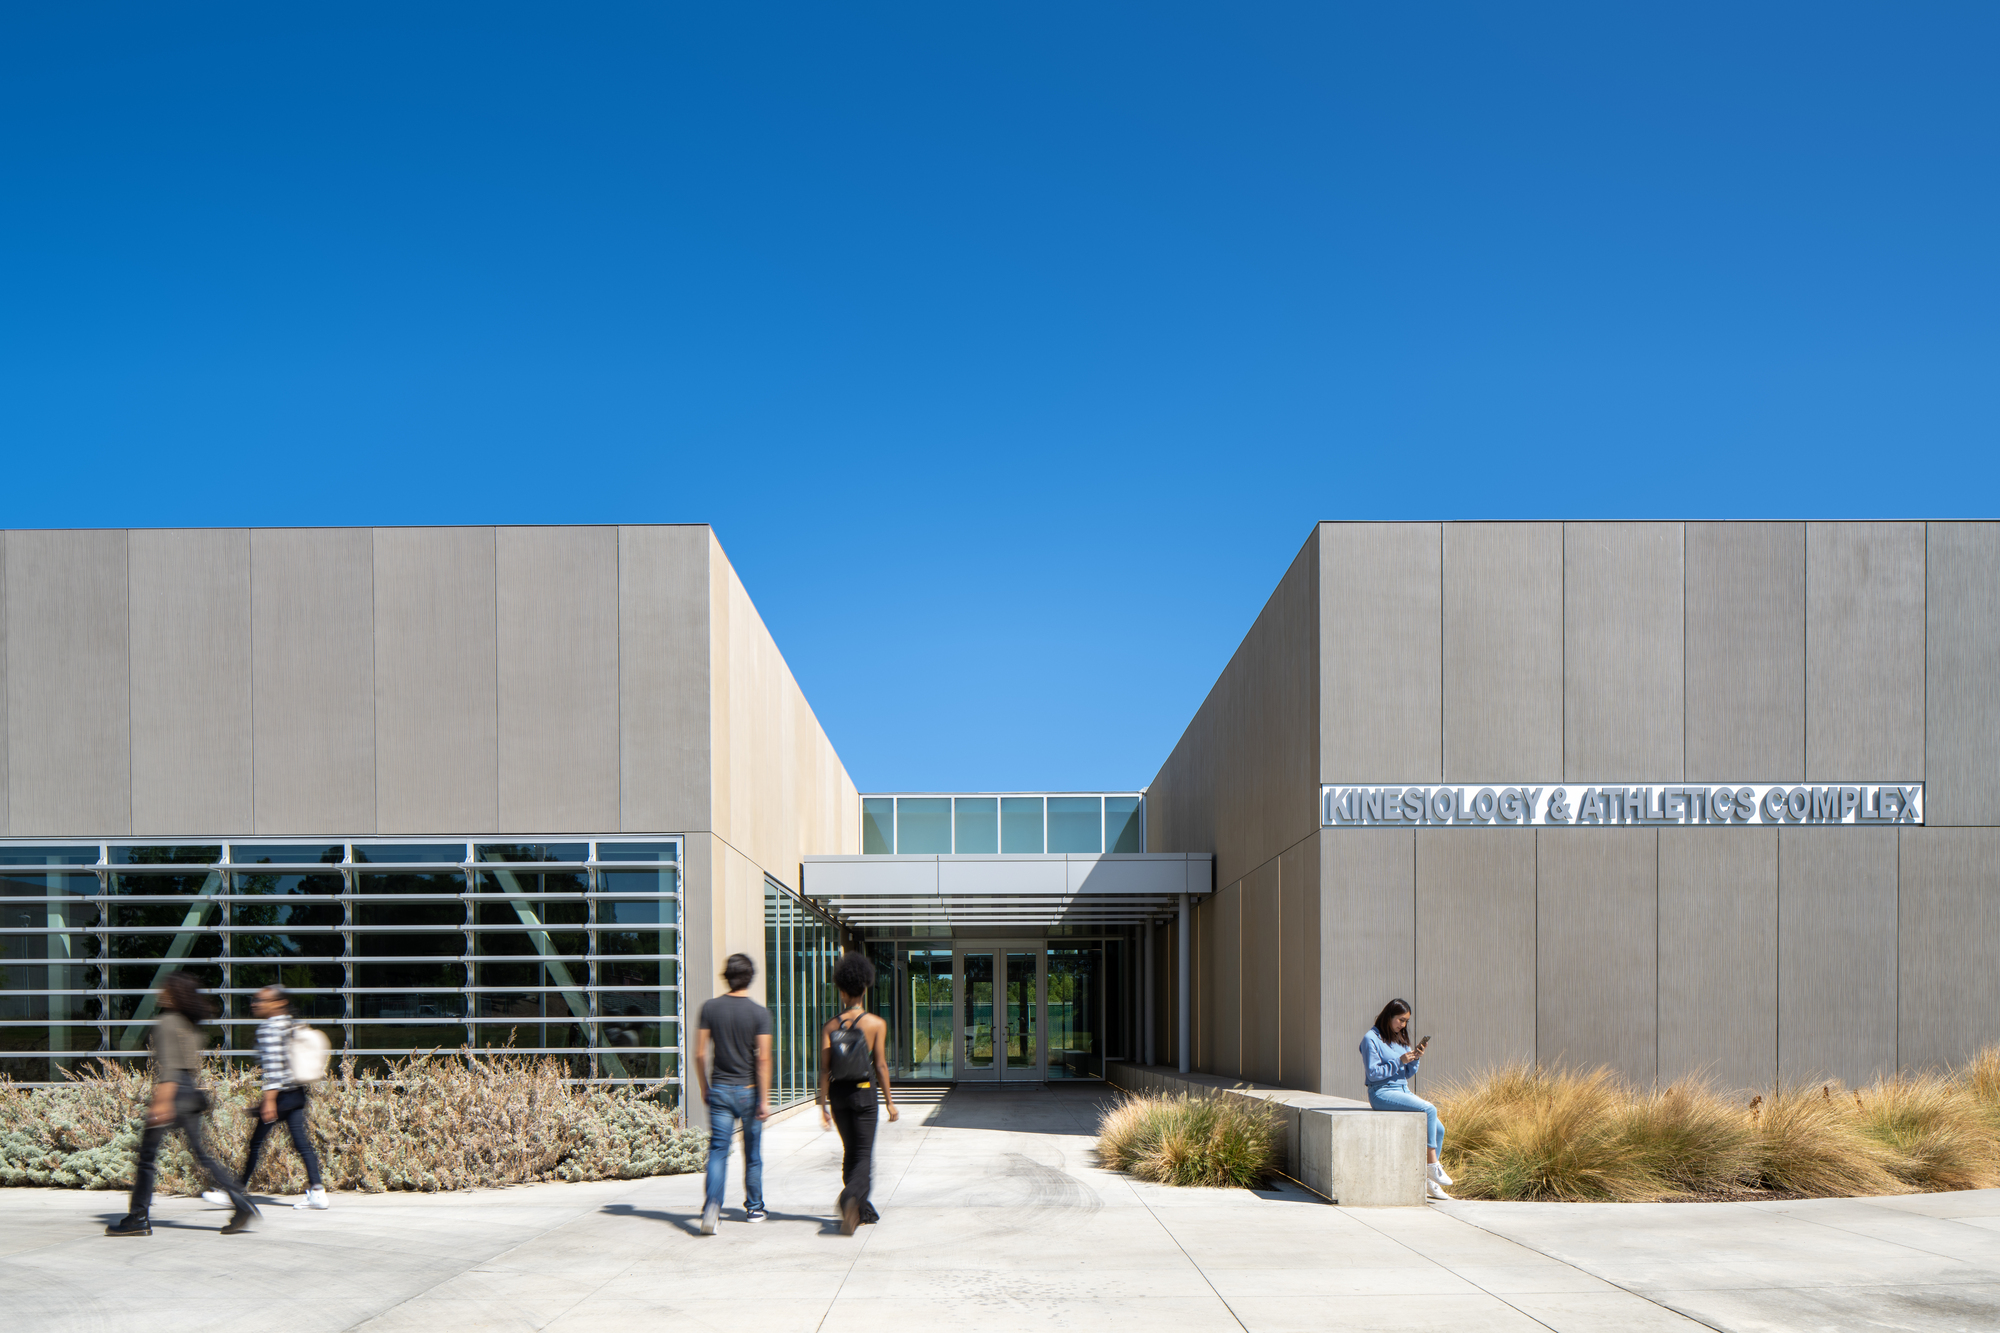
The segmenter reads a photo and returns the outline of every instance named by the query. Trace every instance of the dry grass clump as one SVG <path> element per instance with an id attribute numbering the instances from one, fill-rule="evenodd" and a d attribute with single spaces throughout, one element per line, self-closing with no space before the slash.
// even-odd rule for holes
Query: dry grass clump
<path id="1" fill-rule="evenodd" d="M 1988 1187 L 2000 1183 L 2000 1048 L 1988 1048 L 1960 1071 L 1887 1077 L 1855 1093 L 1828 1084 L 1781 1088 L 1744 1106 L 1724 1097 L 1704 1080 L 1690 1080 L 1655 1091 L 1637 1090 L 1610 1071 L 1507 1067 L 1443 1089 L 1436 1099 L 1447 1130 L 1444 1156 L 1462 1197 L 1536 1200 L 1623 1200 L 1740 1195 L 1752 1191 L 1798 1196 L 1841 1196 Z"/>
<path id="2" fill-rule="evenodd" d="M 1257 1187 L 1279 1171 L 1283 1149 L 1282 1128 L 1276 1111 L 1264 1104 L 1233 1096 L 1167 1096 L 1126 1094 L 1105 1114 L 1100 1124 L 1098 1147 L 1105 1164 L 1149 1181 L 1180 1186 Z"/>
<path id="3" fill-rule="evenodd" d="M 358 1080 L 348 1057 L 337 1076 L 314 1086 L 308 1122 L 329 1188 L 346 1191 L 451 1190 L 543 1181 L 618 1179 L 694 1171 L 705 1159 L 708 1132 L 685 1125 L 677 1109 L 643 1091 L 570 1086 L 559 1061 L 519 1056 L 488 1056 L 465 1050 L 454 1056 L 420 1055 L 398 1063 L 382 1078 Z M 101 1064 L 61 1088 L 28 1089 L 0 1080 L 0 1184 L 119 1189 L 130 1187 L 150 1081 L 143 1068 Z M 212 1064 L 203 1081 L 215 1105 L 206 1127 L 211 1149 L 227 1164 L 239 1167 L 261 1100 L 256 1074 L 248 1069 L 225 1073 Z M 305 1189 L 305 1173 L 281 1126 L 267 1145 L 252 1190 L 290 1194 Z M 159 1189 L 168 1194 L 193 1194 L 208 1186 L 178 1135 L 172 1135 L 161 1153 Z"/>

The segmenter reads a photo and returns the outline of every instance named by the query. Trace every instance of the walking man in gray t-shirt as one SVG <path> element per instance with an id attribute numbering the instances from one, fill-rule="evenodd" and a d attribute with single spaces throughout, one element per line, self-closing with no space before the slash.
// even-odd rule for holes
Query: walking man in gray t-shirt
<path id="1" fill-rule="evenodd" d="M 699 1090 L 710 1114 L 710 1136 L 701 1234 L 715 1234 L 723 1199 L 729 1148 L 738 1120 L 744 1125 L 745 1153 L 746 1222 L 761 1222 L 766 1215 L 762 1193 L 761 1133 L 768 1112 L 773 1027 L 769 1011 L 746 994 L 756 972 L 751 958 L 740 953 L 728 957 L 723 974 L 729 994 L 706 1001 L 700 1010 L 695 1070 Z"/>

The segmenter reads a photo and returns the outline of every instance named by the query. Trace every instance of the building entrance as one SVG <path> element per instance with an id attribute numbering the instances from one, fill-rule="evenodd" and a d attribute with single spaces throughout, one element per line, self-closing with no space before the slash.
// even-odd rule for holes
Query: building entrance
<path id="1" fill-rule="evenodd" d="M 958 1034 L 955 1079 L 967 1082 L 1042 1081 L 1046 1057 L 1042 1005 L 1045 948 L 1041 940 L 1016 943 L 980 941 L 977 945 L 965 944 L 956 949 L 954 1031 Z"/>

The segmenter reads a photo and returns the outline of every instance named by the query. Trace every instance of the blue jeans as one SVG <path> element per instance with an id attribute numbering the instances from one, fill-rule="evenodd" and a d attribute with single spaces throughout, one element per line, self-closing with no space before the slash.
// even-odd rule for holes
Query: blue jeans
<path id="1" fill-rule="evenodd" d="M 726 1170 L 730 1144 L 738 1120 L 743 1123 L 746 1154 L 745 1176 L 746 1210 L 754 1211 L 763 1209 L 762 1183 L 761 1138 L 764 1123 L 757 1115 L 758 1098 L 755 1086 L 711 1084 L 707 1099 L 710 1116 L 710 1139 L 706 1170 L 705 1207 L 722 1205 L 726 1183 Z"/>
<path id="2" fill-rule="evenodd" d="M 1412 1093 L 1406 1082 L 1398 1081 L 1370 1088 L 1368 1093 L 1370 1104 L 1375 1110 L 1423 1112 L 1427 1117 L 1427 1142 L 1432 1153 L 1440 1150 L 1443 1136 L 1442 1126 L 1435 1106 Z"/>

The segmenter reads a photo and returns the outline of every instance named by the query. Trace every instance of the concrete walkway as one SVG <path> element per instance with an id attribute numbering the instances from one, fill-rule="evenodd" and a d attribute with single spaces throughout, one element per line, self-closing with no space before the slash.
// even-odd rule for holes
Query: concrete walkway
<path id="1" fill-rule="evenodd" d="M 1463 1203 L 1414 1209 L 1338 1210 L 1297 1191 L 1179 1190 L 1141 1184 L 1094 1167 L 1092 1148 L 1100 1088 L 1060 1087 L 908 1097 L 902 1123 L 882 1126 L 875 1197 L 884 1221 L 844 1239 L 832 1224 L 839 1146 L 809 1112 L 771 1126 L 766 1144 L 769 1223 L 742 1224 L 739 1156 L 721 1235 L 699 1237 L 700 1177 L 533 1187 L 470 1194 L 340 1196 L 325 1214 L 271 1207 L 258 1234 L 218 1237 L 225 1213 L 188 1198 L 159 1201 L 150 1239 L 105 1239 L 100 1226 L 121 1212 L 122 1196 L 57 1190 L 0 1190 L 0 1306 L 9 1330 L 593 1329 L 884 1330 L 902 1329 L 1315 1330 L 1967 1329 L 2000 1327 L 2000 1192 L 1784 1205 L 1518 1205 Z"/>

